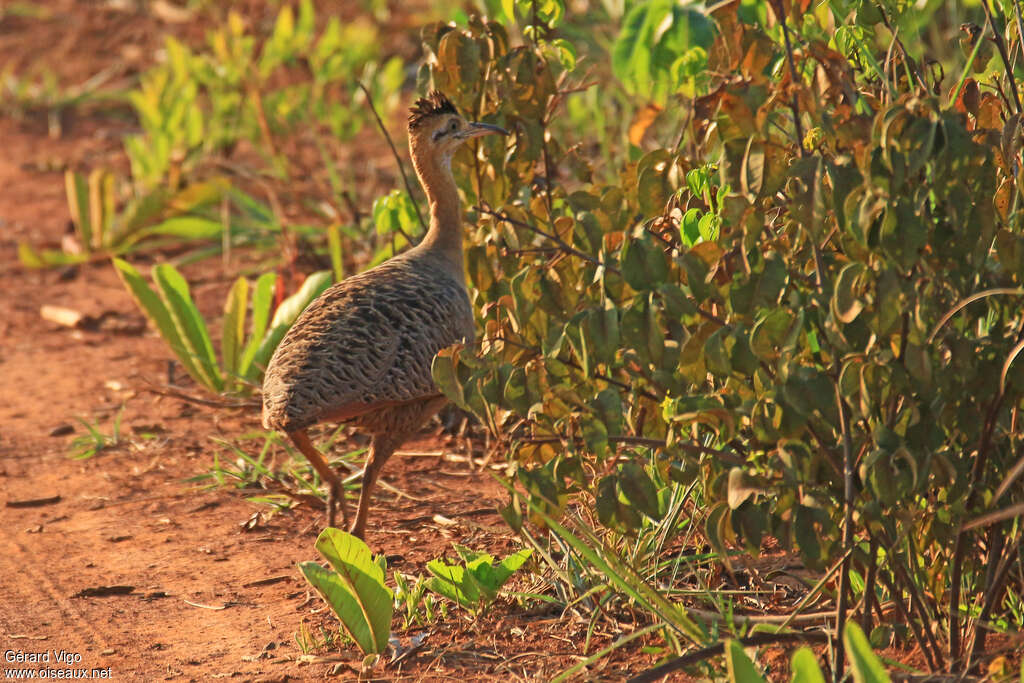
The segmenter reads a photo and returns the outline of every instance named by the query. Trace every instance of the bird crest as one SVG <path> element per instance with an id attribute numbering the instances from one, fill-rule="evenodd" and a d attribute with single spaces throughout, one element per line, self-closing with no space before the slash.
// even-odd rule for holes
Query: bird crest
<path id="1" fill-rule="evenodd" d="M 434 90 L 429 93 L 427 97 L 418 99 L 410 110 L 408 125 L 410 130 L 417 128 L 424 120 L 435 115 L 445 113 L 454 114 L 458 113 L 455 107 L 445 95 L 438 91 Z"/>

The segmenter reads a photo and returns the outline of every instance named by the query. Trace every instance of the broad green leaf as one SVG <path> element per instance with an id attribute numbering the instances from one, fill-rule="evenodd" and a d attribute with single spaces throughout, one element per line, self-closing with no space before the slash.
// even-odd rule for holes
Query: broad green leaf
<path id="1" fill-rule="evenodd" d="M 219 238 L 223 230 L 223 225 L 218 221 L 196 216 L 176 216 L 139 231 L 139 235 L 160 235 L 178 237 L 183 239 L 200 240 L 207 240 Z"/>
<path id="2" fill-rule="evenodd" d="M 90 202 L 88 182 L 84 176 L 69 169 L 65 171 L 65 183 L 67 200 L 72 221 L 78 230 L 80 243 L 87 253 L 93 248 L 94 239 L 91 218 Z"/>
<path id="3" fill-rule="evenodd" d="M 153 291 L 135 268 L 122 259 L 114 258 L 113 263 L 120 278 L 142 311 L 156 327 L 162 337 L 182 364 L 188 374 L 200 384 L 206 386 L 205 376 L 198 366 L 195 358 L 184 341 L 168 307 L 160 297 Z"/>
<path id="4" fill-rule="evenodd" d="M 637 509 L 653 519 L 660 519 L 661 515 L 656 488 L 644 468 L 634 461 L 627 461 L 622 465 L 620 473 L 619 484 L 627 500 Z"/>
<path id="5" fill-rule="evenodd" d="M 204 380 L 201 384 L 217 392 L 223 391 L 223 378 L 213 348 L 205 322 L 192 300 L 187 281 L 171 264 L 160 264 L 153 267 L 153 279 L 187 350 L 195 360 Z"/>
<path id="6" fill-rule="evenodd" d="M 239 277 L 235 282 L 230 291 L 225 302 L 224 315 L 222 325 L 221 354 L 226 380 L 232 383 L 237 374 L 241 356 L 242 345 L 244 340 L 244 328 L 248 295 L 248 281 L 243 277 Z"/>
<path id="7" fill-rule="evenodd" d="M 274 289 L 277 279 L 276 273 L 268 272 L 259 277 L 253 290 L 252 301 L 252 314 L 249 337 L 237 368 L 237 374 L 241 377 L 248 377 L 248 371 L 265 333 L 270 315 L 270 308 L 272 303 Z"/>
<path id="8" fill-rule="evenodd" d="M 757 670 L 752 662 L 745 653 L 743 647 L 738 641 L 730 639 L 726 642 L 725 651 L 727 670 L 730 683 L 767 683 Z"/>
<path id="9" fill-rule="evenodd" d="M 427 579 L 426 584 L 429 589 L 470 610 L 476 610 L 480 600 L 480 592 L 478 586 L 468 579 L 466 568 L 459 566 L 446 564 L 443 560 L 435 559 L 427 563 L 427 569 L 434 576 Z"/>
<path id="10" fill-rule="evenodd" d="M 341 621 L 346 631 L 358 645 L 364 654 L 384 652 L 387 647 L 394 604 L 394 595 L 385 583 L 385 571 L 381 564 L 375 561 L 369 549 L 363 541 L 341 530 L 329 527 L 321 532 L 315 546 L 328 561 L 335 572 L 330 572 L 314 562 L 301 563 L 299 567 L 307 579 L 321 594 Z"/>
<path id="11" fill-rule="evenodd" d="M 497 584 L 496 589 L 504 585 L 508 578 L 526 562 L 532 554 L 532 548 L 524 548 L 505 557 L 495 568 L 494 577 Z"/>
<path id="12" fill-rule="evenodd" d="M 825 678 L 818 664 L 816 654 L 810 649 L 805 647 L 799 649 L 793 654 L 791 662 L 792 678 L 790 683 L 825 683 Z"/>
<path id="13" fill-rule="evenodd" d="M 456 371 L 456 366 L 458 362 L 458 349 L 450 347 L 441 350 L 436 355 L 432 364 L 432 376 L 439 389 L 452 401 L 463 409 L 467 410 L 463 386 Z"/>
<path id="14" fill-rule="evenodd" d="M 694 7 L 681 5 L 673 0 L 652 0 L 635 5 L 627 14 L 612 49 L 612 65 L 614 74 L 629 92 L 664 104 L 673 85 L 671 71 L 673 64 L 693 47 L 710 48 L 714 35 L 714 27 L 711 21 Z"/>
<path id="15" fill-rule="evenodd" d="M 253 356 L 246 377 L 254 380 L 257 372 L 261 372 L 265 369 L 278 345 L 288 330 L 306 307 L 331 285 L 331 271 L 318 271 L 308 276 L 299 290 L 280 304 L 270 324 L 269 330 L 264 336 Z"/>
<path id="16" fill-rule="evenodd" d="M 859 626 L 854 621 L 847 621 L 843 635 L 844 643 L 855 683 L 889 683 L 890 679 L 880 659 L 874 653 L 865 635 Z"/>

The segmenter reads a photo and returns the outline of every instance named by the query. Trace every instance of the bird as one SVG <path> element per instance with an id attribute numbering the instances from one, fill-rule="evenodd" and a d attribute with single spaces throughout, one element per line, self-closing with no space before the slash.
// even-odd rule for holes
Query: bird
<path id="1" fill-rule="evenodd" d="M 339 502 L 343 524 L 348 525 L 348 511 L 341 479 L 310 439 L 309 428 L 321 422 L 347 422 L 371 437 L 356 514 L 348 532 L 363 540 L 373 488 L 387 459 L 447 402 L 432 380 L 431 364 L 438 351 L 458 342 L 471 342 L 475 336 L 474 317 L 465 280 L 462 246 L 462 212 L 451 164 L 453 154 L 466 141 L 488 134 L 509 135 L 507 130 L 489 123 L 467 121 L 445 95 L 435 90 L 412 105 L 408 120 L 409 149 L 416 173 L 429 202 L 430 218 L 425 236 L 417 245 L 371 269 L 332 285 L 308 306 L 285 335 L 268 363 L 262 386 L 262 423 L 266 429 L 283 432 L 307 459 L 327 486 L 327 525 L 334 528 Z"/>

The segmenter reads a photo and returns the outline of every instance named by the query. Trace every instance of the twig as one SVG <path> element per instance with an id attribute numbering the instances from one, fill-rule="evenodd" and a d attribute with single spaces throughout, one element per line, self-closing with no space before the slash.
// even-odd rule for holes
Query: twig
<path id="1" fill-rule="evenodd" d="M 962 570 L 967 532 L 961 524 L 956 536 L 950 582 L 949 643 L 949 657 L 948 666 L 950 671 L 956 670 L 959 665 L 961 650 L 961 638 L 959 613 Z M 997 414 L 1002 405 L 1004 394 L 1000 393 L 993 400 L 987 412 L 976 456 L 972 467 L 966 499 L 965 510 L 970 511 L 976 504 L 978 484 L 985 469 L 993 431 L 995 427 Z M 987 0 L 983 0 L 983 4 L 987 4 Z"/>
<path id="2" fill-rule="evenodd" d="M 773 9 L 779 16 L 783 31 L 784 40 L 793 90 L 790 104 L 793 114 L 797 142 L 801 157 L 807 156 L 807 152 L 804 147 L 804 137 L 800 115 L 796 88 L 798 81 L 798 75 L 796 69 L 784 5 L 781 1 L 775 0 L 772 4 Z"/>
<path id="3" fill-rule="evenodd" d="M 999 52 L 1007 72 L 1006 74 L 1010 84 L 1010 88 L 1017 114 L 1022 112 L 1022 107 L 1016 83 L 1013 75 L 1013 71 L 1003 38 L 1002 33 L 996 26 L 992 10 L 987 0 L 982 0 L 981 3 L 984 9 L 989 26 L 993 34 L 993 39 Z"/>
<path id="4" fill-rule="evenodd" d="M 180 399 L 188 402 L 209 407 L 224 409 L 251 409 L 260 407 L 260 403 L 256 401 L 236 401 L 232 402 L 221 400 L 206 399 L 190 395 L 174 387 L 168 385 L 162 388 L 151 386 L 146 388 L 145 391 L 162 396 Z"/>
<path id="5" fill-rule="evenodd" d="M 891 24 L 887 15 L 882 7 L 876 3 L 876 7 L 881 15 L 885 25 L 892 35 L 895 45 L 899 48 L 902 55 L 904 69 L 909 80 L 915 80 L 921 88 L 927 91 L 927 86 L 922 77 L 916 69 L 911 70 L 911 59 L 898 35 L 898 27 L 894 28 Z M 893 77 L 895 81 L 895 73 Z"/>
<path id="6" fill-rule="evenodd" d="M 894 579 L 890 577 L 889 572 L 881 571 L 879 576 L 883 584 L 887 587 L 890 592 L 891 601 L 895 604 L 905 622 L 913 632 L 928 665 L 930 671 L 934 672 L 937 668 L 930 649 L 921 630 L 929 627 L 924 625 L 913 619 L 907 608 L 898 593 Z"/>
<path id="7" fill-rule="evenodd" d="M 555 234 L 549 233 L 525 221 L 521 221 L 501 212 L 497 212 L 485 207 L 481 204 L 473 208 L 481 213 L 522 228 L 527 229 L 541 236 L 554 242 L 565 252 L 578 257 L 598 267 L 619 275 L 620 271 L 616 268 L 601 261 L 571 246 Z"/>
<path id="8" fill-rule="evenodd" d="M 849 550 L 853 544 L 853 502 L 855 494 L 854 485 L 853 458 L 846 407 L 837 380 L 835 384 L 835 397 L 838 410 L 843 452 L 844 508 L 843 548 Z M 847 616 L 847 595 L 850 584 L 850 567 L 852 556 L 846 555 L 839 577 L 836 617 L 837 616 L 835 656 L 833 670 L 833 680 L 837 683 L 843 679 L 845 663 L 845 644 L 842 637 Z"/>
<path id="9" fill-rule="evenodd" d="M 381 131 L 390 147 L 394 156 L 408 194 L 413 205 L 422 228 L 426 233 L 428 226 L 421 213 L 419 206 L 415 200 L 413 192 L 413 187 L 407 175 L 401 158 L 394 143 L 374 105 L 371 94 L 364 84 L 359 81 L 358 85 L 365 94 L 367 101 Z M 411 245 L 416 243 L 400 226 L 396 226 L 400 232 Z"/>
<path id="10" fill-rule="evenodd" d="M 997 600 L 1003 592 L 1012 564 L 1011 559 L 1017 555 L 1022 540 L 1019 534 L 1013 546 L 1008 552 L 1002 552 L 1002 549 L 997 550 L 993 543 L 993 551 L 990 555 L 990 572 L 988 589 L 984 599 L 983 605 L 976 622 L 980 627 L 967 651 L 965 671 L 970 671 L 976 650 L 977 648 L 983 655 L 986 632 L 984 624 L 988 621 L 989 615 Z M 1000 556 L 997 566 L 994 560 L 997 556 Z M 997 529 L 992 529 L 993 533 L 997 533 Z"/>
<path id="11" fill-rule="evenodd" d="M 651 683 L 660 679 L 670 673 L 724 653 L 725 643 L 718 643 L 673 660 L 628 679 L 628 683 Z M 761 633 L 745 638 L 736 639 L 738 643 L 744 647 L 800 642 L 828 643 L 834 640 L 832 636 L 823 632 L 811 633 Z"/>
<path id="12" fill-rule="evenodd" d="M 729 452 L 696 444 L 675 443 L 670 446 L 663 440 L 651 438 L 625 435 L 614 435 L 606 437 L 609 443 L 617 443 L 629 445 L 636 445 L 662 449 L 675 448 L 694 454 L 706 454 L 718 458 L 724 462 L 734 465 L 742 465 L 746 463 L 746 459 Z M 572 437 L 565 435 L 550 437 L 531 437 L 518 439 L 519 442 L 534 444 L 557 443 L 569 440 L 582 441 L 582 437 Z"/>

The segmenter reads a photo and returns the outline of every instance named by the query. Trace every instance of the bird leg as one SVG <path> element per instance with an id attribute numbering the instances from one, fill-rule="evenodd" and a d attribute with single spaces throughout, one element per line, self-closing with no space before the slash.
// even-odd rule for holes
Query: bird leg
<path id="1" fill-rule="evenodd" d="M 399 443 L 390 435 L 378 434 L 373 436 L 366 465 L 363 476 L 361 490 L 356 517 L 349 532 L 360 539 L 364 538 L 366 522 L 373 488 L 383 466 L 395 451 Z"/>
<path id="2" fill-rule="evenodd" d="M 322 453 L 312 443 L 305 429 L 301 429 L 287 434 L 296 446 L 303 454 L 328 486 L 328 491 L 326 504 L 327 516 L 327 526 L 335 527 L 335 510 L 340 501 L 342 517 L 342 524 L 347 526 L 348 522 L 347 502 L 342 481 L 335 471 L 330 467 Z"/>

